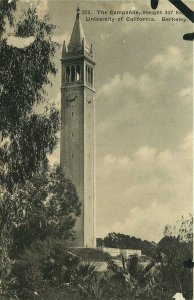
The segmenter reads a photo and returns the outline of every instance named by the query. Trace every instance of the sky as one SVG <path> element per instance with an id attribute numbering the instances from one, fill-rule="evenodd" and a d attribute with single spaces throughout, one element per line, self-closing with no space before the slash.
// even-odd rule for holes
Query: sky
<path id="1" fill-rule="evenodd" d="M 122 16 L 109 14 L 109 10 L 124 11 L 134 9 L 142 14 L 143 10 L 151 11 L 150 1 L 88 1 L 79 1 L 81 19 L 87 42 L 92 43 L 96 62 L 95 77 L 96 103 L 96 175 L 97 197 L 96 201 L 97 217 L 97 236 L 102 237 L 110 232 L 120 232 L 156 242 L 161 239 L 165 225 L 174 224 L 183 216 L 187 217 L 192 210 L 192 127 L 193 71 L 193 55 L 192 42 L 184 41 L 182 37 L 184 33 L 192 32 L 192 24 L 188 22 L 162 21 L 162 17 L 173 17 L 165 14 L 166 10 L 173 11 L 176 17 L 184 17 L 177 14 L 173 5 L 166 0 L 159 2 L 158 11 L 162 11 L 162 15 L 147 15 L 155 18 L 155 22 L 103 21 L 86 21 L 86 15 L 82 14 L 82 10 L 90 10 L 92 17 L 105 17 L 97 14 L 97 10 L 106 10 L 109 16 L 118 18 Z M 62 45 L 64 39 L 68 43 L 74 24 L 78 1 L 52 0 L 32 1 L 38 8 L 39 17 L 48 12 L 56 28 L 53 39 Z M 56 77 L 52 79 L 52 88 L 48 88 L 48 99 L 55 102 L 60 110 L 60 91 L 61 69 L 60 63 L 61 51 L 61 45 L 55 56 L 55 61 L 58 71 Z M 50 163 L 59 162 L 59 145 L 50 158 Z M 30 0 L 23 0 L 19 6 L 24 7 L 31 5 Z M 191 7 L 191 1 L 183 1 Z"/>

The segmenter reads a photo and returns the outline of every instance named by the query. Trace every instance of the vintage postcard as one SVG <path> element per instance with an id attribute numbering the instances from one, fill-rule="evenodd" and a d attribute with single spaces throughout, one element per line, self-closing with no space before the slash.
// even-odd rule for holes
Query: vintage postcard
<path id="1" fill-rule="evenodd" d="M 193 109 L 193 1 L 146 1 L 140 0 L 118 1 L 21 0 L 0 0 L 0 131 L 1 135 L 0 156 L 0 178 L 1 182 L 0 207 L 1 234 L 0 259 L 0 299 L 173 299 L 192 299 L 192 255 Z"/>

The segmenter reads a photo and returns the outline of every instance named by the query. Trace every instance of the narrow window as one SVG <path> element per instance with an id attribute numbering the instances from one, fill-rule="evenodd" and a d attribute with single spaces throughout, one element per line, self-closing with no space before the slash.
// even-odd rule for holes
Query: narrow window
<path id="1" fill-rule="evenodd" d="M 90 84 L 91 71 L 91 70 L 88 66 L 88 81 Z"/>
<path id="2" fill-rule="evenodd" d="M 91 85 L 93 85 L 93 68 L 88 66 L 87 64 L 86 66 L 86 82 L 90 84 Z"/>
<path id="3" fill-rule="evenodd" d="M 91 83 L 93 86 L 93 69 L 91 69 Z"/>
<path id="4" fill-rule="evenodd" d="M 71 155 L 71 156 L 73 160 L 73 152 Z"/>
<path id="5" fill-rule="evenodd" d="M 72 133 L 72 139 L 73 137 L 73 131 Z"/>
<path id="6" fill-rule="evenodd" d="M 66 82 L 70 82 L 70 68 L 68 65 L 66 68 Z"/>
<path id="7" fill-rule="evenodd" d="M 72 118 L 73 116 L 73 111 L 72 113 Z"/>
<path id="8" fill-rule="evenodd" d="M 88 80 L 88 66 L 86 64 L 86 83 Z"/>

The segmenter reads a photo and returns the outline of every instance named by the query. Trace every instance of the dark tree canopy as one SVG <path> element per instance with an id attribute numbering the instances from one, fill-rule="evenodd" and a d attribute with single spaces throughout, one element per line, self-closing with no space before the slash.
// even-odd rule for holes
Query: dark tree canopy
<path id="1" fill-rule="evenodd" d="M 183 218 L 177 222 L 176 226 L 172 228 L 171 226 L 167 225 L 164 231 L 164 236 L 159 242 L 157 246 L 157 252 L 162 254 L 163 258 L 164 256 L 162 267 L 160 271 L 160 279 L 158 283 L 158 291 L 163 299 L 166 299 L 180 290 L 183 295 L 187 295 L 186 299 L 191 299 L 192 295 L 191 291 L 192 291 L 193 280 L 192 277 L 192 269 L 185 268 L 183 262 L 189 260 L 187 259 L 192 259 L 193 253 L 193 219 L 191 215 L 187 220 Z"/>
<path id="2" fill-rule="evenodd" d="M 54 105 L 50 105 L 46 89 L 51 83 L 51 75 L 55 75 L 57 71 L 54 62 L 55 51 L 58 45 L 51 40 L 55 26 L 51 24 L 48 16 L 39 18 L 34 7 L 23 11 L 18 22 L 13 17 L 16 9 L 17 0 L 0 0 L 0 299 L 17 299 L 14 285 L 18 280 L 13 272 L 13 266 L 19 255 L 23 253 L 39 240 L 42 245 L 49 237 L 63 242 L 74 237 L 73 229 L 76 219 L 80 213 L 80 204 L 76 190 L 70 180 L 66 179 L 60 167 L 49 167 L 47 155 L 52 153 L 58 143 L 57 133 L 59 129 L 59 112 Z M 13 27 L 14 33 L 12 41 L 20 41 L 21 44 L 13 43 L 9 37 L 9 26 Z M 38 113 L 37 106 L 41 106 L 42 113 Z M 17 11 L 17 15 L 21 12 Z"/>
<path id="3" fill-rule="evenodd" d="M 0 177 L 1 183 L 11 190 L 18 183 L 23 182 L 27 179 L 43 165 L 47 162 L 47 154 L 51 154 L 57 143 L 56 133 L 59 128 L 59 112 L 53 107 L 47 108 L 44 114 L 37 114 L 34 109 L 34 106 L 44 102 L 47 95 L 45 89 L 46 85 L 51 83 L 49 79 L 49 75 L 55 75 L 56 71 L 53 59 L 57 45 L 51 39 L 55 26 L 50 24 L 48 16 L 40 20 L 37 15 L 35 9 L 29 9 L 23 12 L 23 15 L 18 23 L 14 25 L 15 36 L 25 38 L 34 37 L 34 41 L 29 46 L 22 48 L 18 48 L 7 44 L 6 38 L 1 40 L 0 51 L 0 129 L 2 144 L 0 148 Z"/>
<path id="4" fill-rule="evenodd" d="M 76 218 L 80 213 L 80 204 L 76 190 L 71 181 L 65 178 L 59 166 L 55 166 L 46 170 L 44 169 L 40 172 L 33 175 L 31 179 L 24 184 L 19 184 L 12 194 L 7 191 L 1 194 L 0 203 L 0 217 L 1 215 L 0 225 L 3 226 L 3 223 L 8 222 L 12 228 L 14 244 L 13 243 L 12 251 L 14 254 L 18 253 L 26 247 L 30 246 L 32 242 L 38 239 L 44 239 L 49 236 L 58 237 L 64 239 L 68 239 L 74 236 L 72 231 Z"/>
<path id="5" fill-rule="evenodd" d="M 51 40 L 51 39 L 55 26 L 49 23 L 49 18 L 45 17 L 43 20 L 39 20 L 35 9 L 28 9 L 28 11 L 24 11 L 23 17 L 15 26 L 15 36 L 20 37 L 34 37 L 35 39 L 29 46 L 22 48 L 18 48 L 7 44 L 6 38 L 2 39 L 0 53 L 1 57 L 0 62 L 0 75 L 1 95 L 0 101 L 1 109 L 1 121 L 0 125 L 3 136 L 15 131 L 22 122 L 31 112 L 34 105 L 45 100 L 45 87 L 49 82 L 48 75 L 53 74 L 57 74 L 53 60 L 57 44 Z"/>

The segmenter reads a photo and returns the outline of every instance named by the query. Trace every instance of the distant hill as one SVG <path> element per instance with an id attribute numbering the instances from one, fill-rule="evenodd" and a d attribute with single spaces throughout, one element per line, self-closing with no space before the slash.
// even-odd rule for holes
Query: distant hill
<path id="1" fill-rule="evenodd" d="M 142 240 L 133 236 L 112 232 L 105 236 L 104 239 L 100 238 L 97 238 L 97 247 L 108 247 L 113 248 L 130 249 L 141 250 L 143 255 L 152 256 L 155 252 L 155 248 L 156 250 L 157 244 L 154 242 L 150 242 L 146 240 Z"/>

